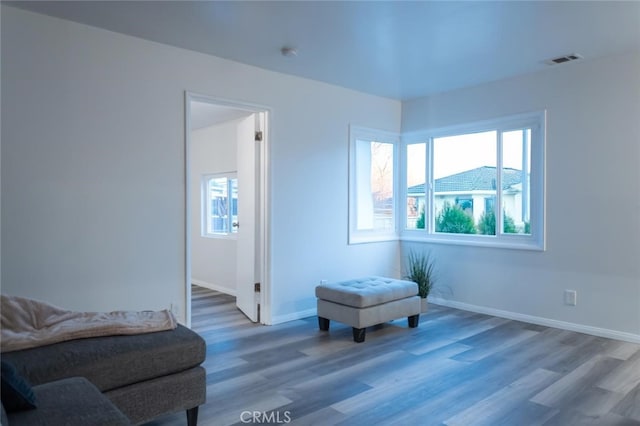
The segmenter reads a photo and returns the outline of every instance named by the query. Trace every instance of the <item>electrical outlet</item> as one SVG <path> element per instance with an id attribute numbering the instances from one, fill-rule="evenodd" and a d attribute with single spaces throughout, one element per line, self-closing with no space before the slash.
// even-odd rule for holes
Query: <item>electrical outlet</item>
<path id="1" fill-rule="evenodd" d="M 565 290 L 564 295 L 564 301 L 565 305 L 572 306 L 576 306 L 577 304 L 577 291 L 573 290 Z"/>

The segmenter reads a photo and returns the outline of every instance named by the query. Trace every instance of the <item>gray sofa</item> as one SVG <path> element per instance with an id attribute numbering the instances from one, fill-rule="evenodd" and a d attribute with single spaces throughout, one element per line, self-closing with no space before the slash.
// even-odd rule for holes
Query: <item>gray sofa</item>
<path id="1" fill-rule="evenodd" d="M 102 415 L 106 416 L 105 425 L 130 424 L 141 424 L 163 415 L 184 410 L 187 414 L 187 425 L 196 426 L 198 407 L 205 402 L 206 394 L 205 369 L 200 365 L 206 358 L 206 344 L 198 334 L 179 324 L 174 330 L 129 336 L 110 336 L 75 340 L 2 354 L 2 360 L 12 364 L 20 375 L 32 385 L 37 401 L 36 409 L 7 413 L 9 425 L 16 419 L 16 424 L 83 424 L 81 420 L 76 423 L 71 421 L 71 407 L 80 405 L 80 410 L 88 410 L 93 416 L 88 424 L 97 425 Z M 46 410 L 56 412 L 64 418 L 66 412 L 69 421 L 55 423 Z M 73 396 L 79 394 L 88 399 L 81 404 Z M 120 423 L 118 412 L 125 416 L 125 423 Z"/>
<path id="2" fill-rule="evenodd" d="M 32 395 L 36 399 L 37 409 L 24 409 L 6 412 L 3 404 L 2 408 L 2 426 L 29 425 L 47 426 L 60 425 L 69 426 L 73 425 L 112 426 L 130 426 L 131 422 L 111 401 L 86 379 L 81 377 L 68 378 L 32 387 Z"/>

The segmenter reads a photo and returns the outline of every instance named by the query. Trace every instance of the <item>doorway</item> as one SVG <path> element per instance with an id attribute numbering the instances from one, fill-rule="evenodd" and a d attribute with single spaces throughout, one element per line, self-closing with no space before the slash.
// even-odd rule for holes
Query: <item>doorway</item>
<path id="1" fill-rule="evenodd" d="M 270 316 L 268 266 L 267 222 L 267 198 L 268 108 L 223 100 L 187 92 L 185 96 L 185 208 L 186 322 L 191 327 L 191 288 L 193 284 L 235 296 L 237 308 L 252 322 L 268 324 Z"/>

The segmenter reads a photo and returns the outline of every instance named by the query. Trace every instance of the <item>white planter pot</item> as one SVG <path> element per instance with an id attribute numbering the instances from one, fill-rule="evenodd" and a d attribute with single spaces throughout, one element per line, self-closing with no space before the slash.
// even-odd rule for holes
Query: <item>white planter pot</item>
<path id="1" fill-rule="evenodd" d="M 428 310 L 428 303 L 427 298 L 421 298 L 421 313 L 426 313 Z"/>

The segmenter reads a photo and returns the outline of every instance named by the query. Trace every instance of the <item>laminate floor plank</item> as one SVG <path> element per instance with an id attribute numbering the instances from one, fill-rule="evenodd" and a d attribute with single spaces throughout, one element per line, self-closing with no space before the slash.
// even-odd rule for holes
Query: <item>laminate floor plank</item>
<path id="1" fill-rule="evenodd" d="M 522 401 L 521 403 L 504 413 L 501 417 L 496 419 L 492 426 L 520 426 L 524 425 L 529 426 L 540 426 L 544 424 L 556 415 L 557 415 L 560 410 L 542 406 L 528 401 Z M 481 415 L 477 420 L 479 422 L 484 421 Z M 469 424 L 475 424 L 476 421 L 473 421 Z"/>
<path id="2" fill-rule="evenodd" d="M 568 402 L 565 401 L 564 406 L 568 406 L 588 416 L 603 416 L 610 412 L 624 399 L 625 395 L 596 387 L 588 387 L 576 393 L 577 394 Z"/>
<path id="3" fill-rule="evenodd" d="M 627 360 L 633 356 L 640 353 L 639 345 L 634 344 L 626 342 L 618 341 L 612 341 L 610 346 L 604 353 L 604 355 L 614 358 L 625 360 Z"/>
<path id="4" fill-rule="evenodd" d="M 421 324 L 421 329 L 426 330 L 420 333 L 421 339 L 412 339 L 407 346 L 407 350 L 417 355 L 431 350 L 435 347 L 444 346 L 455 342 L 458 343 L 465 339 L 498 326 L 504 324 L 505 320 L 500 318 L 482 317 L 478 318 L 477 322 L 456 323 L 454 317 L 446 321 L 435 321 L 428 324 Z"/>
<path id="5" fill-rule="evenodd" d="M 640 350 L 631 357 L 623 362 L 603 378 L 598 384 L 601 388 L 617 392 L 626 394 L 636 387 L 640 384 Z"/>
<path id="6" fill-rule="evenodd" d="M 296 418 L 295 422 L 297 424 L 309 426 L 318 426 L 335 425 L 340 423 L 346 420 L 346 416 L 330 407 L 324 407 L 312 413 Z"/>
<path id="7" fill-rule="evenodd" d="M 561 411 L 542 425 L 547 426 L 629 426 L 639 426 L 640 422 L 635 421 L 632 419 L 625 418 L 614 413 L 608 413 L 602 416 L 588 416 L 576 410 L 570 409 Z"/>
<path id="8" fill-rule="evenodd" d="M 420 366 L 390 368 L 383 372 L 377 372 L 377 379 L 373 378 L 363 379 L 370 385 L 371 389 L 345 400 L 333 404 L 333 408 L 345 414 L 354 415 L 361 413 L 373 414 L 377 411 L 384 410 L 387 403 L 397 403 L 399 399 L 404 402 L 412 400 L 416 392 L 425 395 L 438 393 L 437 384 L 442 383 L 449 372 L 460 371 L 461 367 L 459 362 L 445 359 L 432 368 L 420 368 Z M 432 386 L 426 386 L 428 382 Z"/>
<path id="9" fill-rule="evenodd" d="M 637 386 L 625 396 L 623 400 L 615 406 L 612 410 L 612 412 L 637 421 L 640 421 L 640 384 Z"/>
<path id="10" fill-rule="evenodd" d="M 335 402 L 350 398 L 354 395 L 360 394 L 370 389 L 370 387 L 350 377 L 335 375 L 331 375 L 331 377 L 316 381 L 310 381 L 311 384 L 305 383 L 303 387 L 297 386 L 288 389 L 284 389 L 280 392 L 293 402 L 280 408 L 295 414 L 296 417 L 301 417 L 309 415 L 316 411 L 332 406 Z M 326 389 L 331 389 L 330 393 Z"/>
<path id="11" fill-rule="evenodd" d="M 471 361 L 469 362 L 477 361 L 508 348 L 526 340 L 533 336 L 538 334 L 538 332 L 524 329 L 521 329 L 516 332 L 503 335 L 494 336 L 490 339 L 479 344 L 477 343 L 471 343 L 466 339 L 461 341 L 462 344 L 472 346 L 472 349 L 462 353 L 455 358 L 458 360 Z"/>
<path id="12" fill-rule="evenodd" d="M 531 400 L 539 404 L 552 407 L 572 406 L 578 400 L 584 397 L 584 391 L 593 387 L 609 372 L 622 362 L 612 358 L 604 357 L 597 355 L 570 372 L 538 394 L 534 396 Z"/>
<path id="13" fill-rule="evenodd" d="M 556 381 L 558 374 L 544 369 L 536 369 L 531 373 L 502 388 L 493 394 L 444 422 L 447 426 L 465 426 L 469 424 L 475 424 L 479 426 L 491 426 L 499 423 L 502 418 L 528 400 L 536 393 Z"/>
<path id="14" fill-rule="evenodd" d="M 368 328 L 365 343 L 353 343 L 351 326 L 332 321 L 328 332 L 319 331 L 316 316 L 272 326 L 253 325 L 236 307 L 234 297 L 194 286 L 192 292 L 192 327 L 207 341 L 207 358 L 203 364 L 207 372 L 207 402 L 200 407 L 198 425 L 204 426 L 247 425 L 255 414 L 259 424 L 374 426 L 444 426 L 546 426 L 619 425 L 640 426 L 640 345 L 434 305 L 421 317 L 418 328 L 409 328 L 405 318 Z M 174 426 L 187 424 L 184 412 L 158 418 L 146 426 Z"/>

